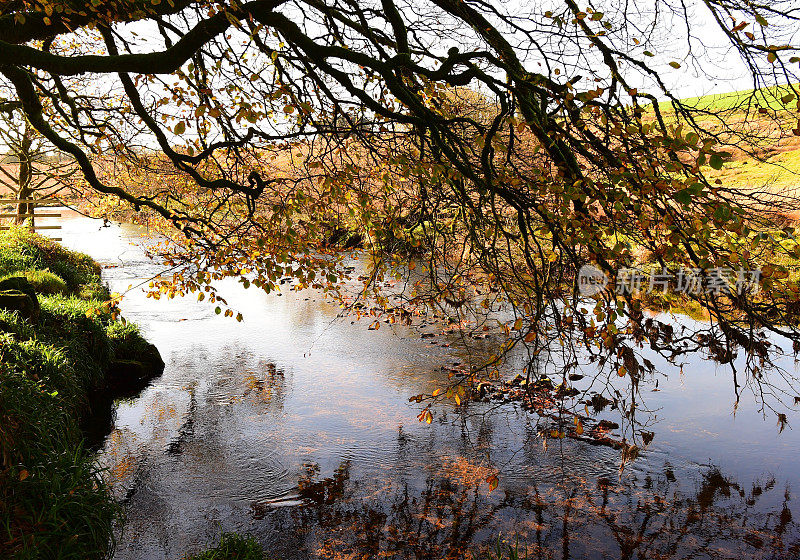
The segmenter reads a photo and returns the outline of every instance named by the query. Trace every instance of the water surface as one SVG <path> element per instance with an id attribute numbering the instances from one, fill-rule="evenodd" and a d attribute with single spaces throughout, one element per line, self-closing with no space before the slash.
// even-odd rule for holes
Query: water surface
<path id="1" fill-rule="evenodd" d="M 125 502 L 128 516 L 118 539 L 115 559 L 176 559 L 214 543 L 222 530 L 254 534 L 274 558 L 460 558 L 478 554 L 499 537 L 524 543 L 536 558 L 797 558 L 800 554 L 794 491 L 800 483 L 798 414 L 788 409 L 790 427 L 779 434 L 772 415 L 763 416 L 754 398 L 745 395 L 734 416 L 734 393 L 729 371 L 701 358 L 691 360 L 680 374 L 664 364 L 657 391 L 642 387 L 656 439 L 621 475 L 619 451 L 565 439 L 546 448 L 537 434 L 539 419 L 511 404 L 471 403 L 467 408 L 441 404 L 430 425 L 416 421 L 421 405 L 409 402 L 409 396 L 433 390 L 447 379 L 440 366 L 466 362 L 470 356 L 447 338 L 421 339 L 417 327 L 387 325 L 368 331 L 369 321 L 338 318 L 340 309 L 314 292 L 286 290 L 270 295 L 229 282 L 220 287 L 231 306 L 246 316 L 242 323 L 215 315 L 213 308 L 192 298 L 154 301 L 134 287 L 122 302 L 123 313 L 158 347 L 166 363 L 166 371 L 138 396 L 115 403 L 114 424 L 98 453 L 118 498 Z M 64 221 L 64 244 L 88 253 L 105 266 L 104 277 L 114 291 L 123 292 L 160 272 L 160 266 L 145 255 L 141 229 L 75 217 Z M 485 479 L 499 471 L 499 487 L 491 492 Z M 796 374 L 796 365 L 788 359 L 782 364 Z"/>

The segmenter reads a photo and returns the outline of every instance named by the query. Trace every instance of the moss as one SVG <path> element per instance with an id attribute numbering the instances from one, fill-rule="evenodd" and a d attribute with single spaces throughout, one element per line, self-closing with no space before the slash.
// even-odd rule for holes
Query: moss
<path id="1" fill-rule="evenodd" d="M 265 553 L 255 539 L 249 536 L 244 536 L 234 533 L 223 533 L 219 544 L 215 547 L 193 556 L 186 557 L 186 560 L 266 560 Z"/>
<path id="2" fill-rule="evenodd" d="M 37 270 L 21 271 L 8 274 L 0 279 L 0 281 L 12 276 L 24 276 L 34 288 L 37 293 L 42 294 L 65 294 L 69 292 L 69 288 L 64 280 L 60 277 L 48 270 Z"/>

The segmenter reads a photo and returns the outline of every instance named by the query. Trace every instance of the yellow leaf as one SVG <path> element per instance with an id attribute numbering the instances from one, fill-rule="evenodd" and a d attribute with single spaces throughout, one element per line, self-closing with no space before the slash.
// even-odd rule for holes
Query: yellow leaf
<path id="1" fill-rule="evenodd" d="M 521 318 L 519 318 L 514 322 L 513 329 L 513 330 L 517 331 L 521 329 L 523 323 Z"/>
<path id="2" fill-rule="evenodd" d="M 460 398 L 458 394 L 455 394 L 454 399 L 457 405 L 460 405 L 461 403 L 461 402 Z"/>
<path id="3" fill-rule="evenodd" d="M 19 476 L 19 480 L 22 481 L 23 481 L 29 477 L 29 472 L 26 470 L 24 469 L 20 471 Z"/>
<path id="4" fill-rule="evenodd" d="M 490 491 L 494 490 L 498 487 L 499 483 L 499 479 L 496 475 L 492 475 L 486 479 L 486 481 L 489 485 Z"/>

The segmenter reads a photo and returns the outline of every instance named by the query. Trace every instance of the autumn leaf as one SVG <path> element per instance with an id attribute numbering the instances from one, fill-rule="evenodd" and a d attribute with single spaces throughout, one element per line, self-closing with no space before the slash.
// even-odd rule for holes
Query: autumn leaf
<path id="1" fill-rule="evenodd" d="M 526 343 L 530 343 L 534 341 L 536 338 L 536 334 L 533 330 L 525 336 L 524 340 Z"/>

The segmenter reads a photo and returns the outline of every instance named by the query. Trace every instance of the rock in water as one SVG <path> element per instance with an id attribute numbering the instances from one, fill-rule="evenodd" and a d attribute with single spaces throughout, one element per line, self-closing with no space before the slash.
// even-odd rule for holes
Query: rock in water
<path id="1" fill-rule="evenodd" d="M 107 377 L 107 385 L 110 390 L 122 393 L 137 392 L 144 388 L 153 378 L 157 377 L 163 373 L 165 365 L 156 347 L 152 344 L 148 344 L 145 351 L 131 359 L 127 356 L 113 360 L 110 364 Z"/>
<path id="2" fill-rule="evenodd" d="M 161 375 L 165 368 L 165 364 L 156 346 L 148 342 L 147 348 L 140 357 L 140 360 L 147 365 L 151 373 L 151 377 L 155 377 Z"/>

